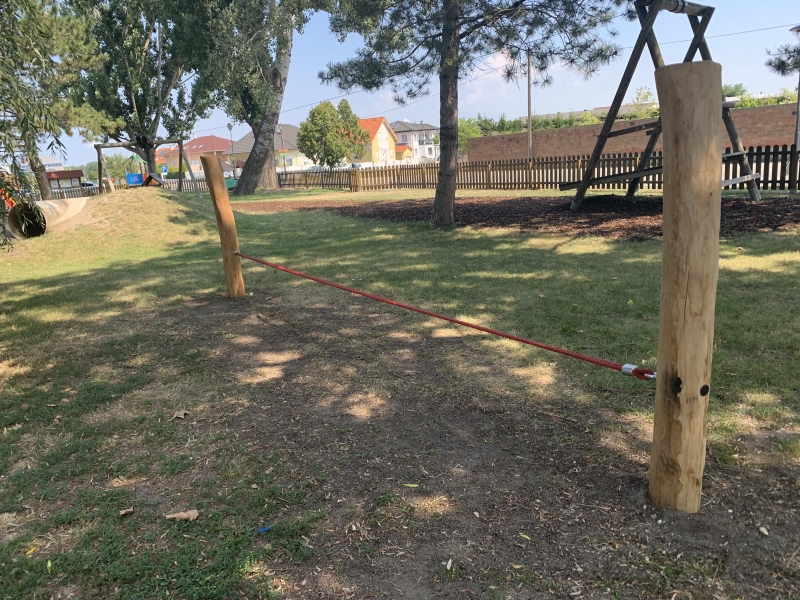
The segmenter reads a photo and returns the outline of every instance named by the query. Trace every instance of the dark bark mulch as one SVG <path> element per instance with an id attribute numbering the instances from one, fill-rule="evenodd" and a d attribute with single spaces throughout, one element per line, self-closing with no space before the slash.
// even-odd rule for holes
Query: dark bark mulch
<path id="1" fill-rule="evenodd" d="M 598 235 L 620 239 L 637 240 L 660 238 L 662 234 L 662 197 L 655 197 L 626 201 L 618 196 L 597 196 L 587 198 L 578 212 L 569 211 L 571 199 L 562 197 L 484 198 L 458 198 L 455 207 L 455 217 L 458 226 L 515 228 L 570 235 Z M 758 202 L 737 198 L 722 198 L 722 235 L 752 231 L 772 231 L 800 227 L 800 200 L 787 197 Z M 366 203 L 343 206 L 328 206 L 323 209 L 341 215 L 384 220 L 394 222 L 410 222 L 429 221 L 433 200 L 424 199 Z"/>

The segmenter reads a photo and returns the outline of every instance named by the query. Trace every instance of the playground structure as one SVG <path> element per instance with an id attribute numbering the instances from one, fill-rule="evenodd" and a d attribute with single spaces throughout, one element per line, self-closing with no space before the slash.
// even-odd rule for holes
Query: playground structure
<path id="1" fill-rule="evenodd" d="M 183 167 L 185 165 L 194 187 L 200 196 L 200 191 L 196 183 L 195 178 L 187 157 L 183 149 L 184 140 L 180 138 L 159 139 L 151 140 L 146 136 L 140 134 L 134 142 L 95 144 L 94 146 L 97 152 L 98 161 L 98 181 L 102 191 L 103 185 L 103 172 L 107 170 L 103 157 L 102 150 L 116 148 L 124 148 L 130 150 L 137 147 L 141 148 L 154 149 L 161 145 L 168 144 L 178 144 L 179 153 L 178 168 L 179 173 L 178 182 L 178 191 L 183 192 Z M 163 182 L 157 173 L 148 173 L 146 180 L 153 181 L 158 185 L 163 185 Z M 115 191 L 113 182 L 109 176 L 107 181 L 108 187 L 108 191 Z"/>
<path id="2" fill-rule="evenodd" d="M 664 172 L 664 166 L 646 168 L 663 130 L 662 120 L 611 132 L 646 43 L 657 73 L 666 66 L 653 29 L 657 15 L 663 10 L 687 15 L 694 35 L 683 61 L 690 64 L 699 50 L 702 61 L 712 61 L 711 54 L 705 39 L 705 33 L 715 10 L 714 7 L 701 5 L 685 0 L 636 0 L 634 4 L 641 26 L 641 30 L 633 49 L 619 86 L 581 180 L 559 185 L 560 190 L 578 189 L 570 209 L 578 210 L 589 187 L 593 185 L 629 180 L 626 198 L 631 199 L 638 189 L 642 178 Z M 645 149 L 639 158 L 637 167 L 630 172 L 603 177 L 593 176 L 608 138 L 636 132 L 644 129 L 650 137 Z M 752 201 L 760 201 L 760 194 L 755 180 L 759 178 L 759 173 L 753 173 L 730 111 L 736 104 L 732 102 L 725 102 L 724 96 L 720 90 L 722 119 L 731 143 L 732 152 L 725 155 L 724 160 L 735 159 L 739 161 L 741 176 L 721 183 L 720 187 L 742 183 L 746 184 Z"/>
<path id="3" fill-rule="evenodd" d="M 8 229 L 15 238 L 22 239 L 44 235 L 48 229 L 72 218 L 82 211 L 88 200 L 84 197 L 69 199 L 58 199 L 36 202 L 34 206 L 26 204 L 17 204 L 10 209 L 8 216 Z"/>

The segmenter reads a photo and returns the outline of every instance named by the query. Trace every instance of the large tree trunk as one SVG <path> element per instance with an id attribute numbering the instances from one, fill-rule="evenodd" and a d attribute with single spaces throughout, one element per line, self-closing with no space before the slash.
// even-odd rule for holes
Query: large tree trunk
<path id="1" fill-rule="evenodd" d="M 240 178 L 233 193 L 237 195 L 252 195 L 259 186 L 268 189 L 276 189 L 278 185 L 275 162 L 274 139 L 282 104 L 290 63 L 293 40 L 293 29 L 289 29 L 285 41 L 278 49 L 276 60 L 270 71 L 270 81 L 273 92 L 273 96 L 254 133 L 254 145 L 243 168 Z"/>
<path id="2" fill-rule="evenodd" d="M 52 189 L 46 175 L 46 169 L 41 161 L 34 141 L 25 136 L 25 147 L 30 166 L 36 180 L 42 199 L 43 200 L 50 200 L 53 198 Z"/>
<path id="3" fill-rule="evenodd" d="M 147 173 L 159 173 L 156 161 L 156 148 L 147 148 L 149 149 L 142 148 L 137 145 L 130 149 L 147 164 Z M 131 141 L 131 143 L 137 144 L 135 137 Z M 151 139 L 156 139 L 153 135 Z"/>
<path id="4" fill-rule="evenodd" d="M 439 75 L 440 87 L 440 162 L 436 192 L 430 223 L 431 227 L 448 227 L 454 225 L 454 206 L 457 178 L 458 160 L 458 84 L 459 62 L 459 30 L 458 23 L 460 15 L 458 0 L 444 0 L 445 13 L 443 27 L 443 41 L 445 45 L 442 55 Z"/>

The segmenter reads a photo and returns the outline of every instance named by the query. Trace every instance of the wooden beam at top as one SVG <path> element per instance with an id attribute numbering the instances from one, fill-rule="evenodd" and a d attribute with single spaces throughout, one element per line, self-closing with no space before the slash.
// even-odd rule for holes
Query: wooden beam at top
<path id="1" fill-rule="evenodd" d="M 127 148 L 136 147 L 139 145 L 135 142 L 125 142 L 121 143 L 97 144 L 94 145 L 95 149 Z M 172 144 L 185 141 L 179 138 L 170 138 L 168 139 L 161 139 L 153 140 L 153 145 L 156 146 L 166 144 Z"/>
<path id="2" fill-rule="evenodd" d="M 705 10 L 710 7 L 684 0 L 664 0 L 660 10 L 664 10 L 675 13 L 681 13 L 696 16 L 702 16 Z M 654 0 L 645 0 L 644 4 L 648 6 L 654 3 Z"/>
<path id="3" fill-rule="evenodd" d="M 694 34 L 692 41 L 688 49 L 683 62 L 692 62 L 697 51 L 701 44 L 701 43 L 705 43 L 705 33 L 715 9 L 712 7 L 707 7 L 703 14 L 703 18 L 696 27 L 691 16 L 689 18 Z M 695 21 L 698 21 L 697 17 L 695 17 Z M 710 60 L 704 58 L 702 60 Z"/>

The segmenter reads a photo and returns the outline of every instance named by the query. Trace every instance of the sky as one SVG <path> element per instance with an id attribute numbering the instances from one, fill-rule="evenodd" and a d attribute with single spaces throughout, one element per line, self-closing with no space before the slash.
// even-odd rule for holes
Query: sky
<path id="1" fill-rule="evenodd" d="M 798 38 L 788 29 L 800 23 L 800 3 L 796 0 L 716 0 L 721 3 L 716 9 L 706 34 L 713 59 L 723 65 L 723 83 L 744 83 L 751 94 L 776 93 L 783 87 L 795 88 L 798 80 L 773 74 L 764 66 L 768 50 L 785 43 L 795 43 Z M 355 35 L 341 43 L 329 32 L 327 14 L 315 14 L 301 34 L 296 36 L 280 122 L 297 125 L 307 117 L 312 104 L 343 94 L 336 87 L 322 84 L 317 75 L 328 63 L 344 60 L 354 55 L 360 41 Z M 624 48 L 621 57 L 588 79 L 558 64 L 552 70 L 553 84 L 545 88 L 534 87 L 532 105 L 535 114 L 578 111 L 609 105 L 615 94 L 640 28 L 637 24 L 618 18 L 614 26 L 618 34 L 615 42 Z M 513 119 L 527 113 L 526 81 L 506 83 L 502 78 L 503 59 L 500 55 L 487 58 L 485 63 L 463 80 L 459 90 L 459 117 L 473 117 L 480 113 L 497 119 L 502 113 Z M 433 80 L 429 97 L 401 106 L 396 104 L 389 89 L 369 93 L 361 91 L 346 96 L 358 117 L 384 116 L 390 121 L 406 119 L 439 125 L 438 87 Z M 691 38 L 691 29 L 686 16 L 663 12 L 656 19 L 655 32 L 667 64 L 681 62 Z M 235 124 L 231 133 L 226 126 L 232 120 L 220 110 L 215 110 L 209 118 L 197 121 L 194 135 L 214 135 L 237 140 L 249 132 L 247 124 Z M 66 148 L 64 164 L 80 165 L 97 159 L 93 145 L 75 136 L 62 138 Z M 655 93 L 652 60 L 645 50 L 625 99 L 631 100 L 637 88 L 648 87 Z"/>

